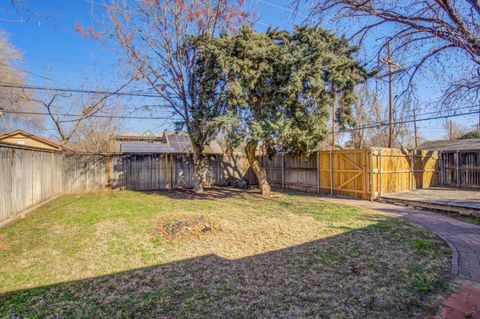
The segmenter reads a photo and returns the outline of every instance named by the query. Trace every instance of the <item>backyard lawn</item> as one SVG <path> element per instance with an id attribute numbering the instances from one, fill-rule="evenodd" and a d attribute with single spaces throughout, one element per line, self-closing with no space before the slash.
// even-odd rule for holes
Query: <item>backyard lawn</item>
<path id="1" fill-rule="evenodd" d="M 0 318 L 65 317 L 115 317 L 200 318 L 315 317 L 420 318 L 434 314 L 440 302 L 437 296 L 443 293 L 450 278 L 450 251 L 445 244 L 422 229 L 402 221 L 371 211 L 323 202 L 320 198 L 299 192 L 281 192 L 265 198 L 253 192 L 219 189 L 208 190 L 207 195 L 197 196 L 184 192 L 147 193 L 128 191 L 94 194 L 61 196 L 38 209 L 23 219 L 0 229 Z"/>

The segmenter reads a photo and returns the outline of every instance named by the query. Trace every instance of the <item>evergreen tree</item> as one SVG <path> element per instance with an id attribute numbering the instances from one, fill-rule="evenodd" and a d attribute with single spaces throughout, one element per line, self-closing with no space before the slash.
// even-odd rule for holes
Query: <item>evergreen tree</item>
<path id="1" fill-rule="evenodd" d="M 263 194 L 270 193 L 270 186 L 256 156 L 256 152 L 260 144 L 267 149 L 268 154 L 272 155 L 279 150 L 286 151 L 306 157 L 319 149 L 320 144 L 326 137 L 328 133 L 327 123 L 329 115 L 329 107 L 337 100 L 340 107 L 335 115 L 342 126 L 352 122 L 350 106 L 355 100 L 353 90 L 356 84 L 364 81 L 367 76 L 366 71 L 351 58 L 356 49 L 349 46 L 345 38 L 337 38 L 330 32 L 319 28 L 298 26 L 292 32 L 271 30 L 264 34 L 255 32 L 245 25 L 237 35 L 224 34 L 208 43 L 205 48 L 205 54 L 220 65 L 222 70 L 217 76 L 222 77 L 227 87 L 227 115 L 222 118 L 227 138 L 232 146 L 237 146 L 243 142 L 248 160 L 259 181 L 260 188 Z"/>

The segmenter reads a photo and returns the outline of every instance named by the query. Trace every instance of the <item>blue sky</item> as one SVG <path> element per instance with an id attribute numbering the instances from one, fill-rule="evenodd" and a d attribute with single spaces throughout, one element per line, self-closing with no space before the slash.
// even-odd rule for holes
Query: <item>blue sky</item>
<path id="1" fill-rule="evenodd" d="M 96 89 L 98 87 L 88 85 L 95 79 L 101 82 L 104 88 L 113 87 L 118 69 L 118 60 L 114 52 L 110 49 L 105 47 L 101 41 L 85 40 L 75 31 L 75 25 L 77 21 L 84 25 L 89 25 L 92 21 L 91 13 L 92 7 L 87 0 L 27 0 L 26 3 L 32 11 L 49 16 L 48 20 L 43 17 L 29 16 L 28 20 L 22 23 L 0 21 L 0 28 L 6 31 L 13 45 L 23 53 L 23 62 L 18 68 L 28 71 L 28 84 L 35 85 L 76 88 L 80 87 Z M 289 0 L 247 0 L 254 9 L 259 19 L 255 26 L 258 31 L 263 31 L 270 25 L 284 29 L 290 29 L 294 23 L 292 13 L 288 10 Z M 164 128 L 173 129 L 172 125 L 163 121 L 141 120 L 132 120 L 127 123 L 127 130 L 136 131 L 143 131 L 149 129 L 160 133 Z M 445 132 L 442 121 L 419 122 L 420 133 L 424 138 L 434 139 L 445 138 Z M 431 100 L 437 96 L 435 81 L 423 81 L 422 99 Z M 470 125 L 476 123 L 476 116 L 468 118 L 456 118 L 455 120 L 465 125 Z M 55 131 L 50 127 L 44 135 L 52 135 Z M 296 22 L 302 21 L 301 13 Z M 136 101 L 142 103 L 147 101 Z"/>

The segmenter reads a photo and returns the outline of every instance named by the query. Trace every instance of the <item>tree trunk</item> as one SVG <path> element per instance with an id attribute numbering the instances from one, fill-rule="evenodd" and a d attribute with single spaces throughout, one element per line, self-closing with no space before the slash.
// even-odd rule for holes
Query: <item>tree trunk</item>
<path id="1" fill-rule="evenodd" d="M 194 192 L 197 193 L 203 193 L 203 187 L 205 172 L 204 173 L 203 153 L 202 155 L 203 148 L 200 146 L 192 142 L 193 150 L 194 173 L 193 176 Z"/>
<path id="2" fill-rule="evenodd" d="M 256 155 L 256 150 L 259 143 L 253 142 L 249 142 L 245 148 L 246 155 L 249 162 L 250 166 L 255 174 L 259 182 L 260 192 L 261 190 L 262 195 L 267 195 L 271 193 L 271 188 L 269 183 L 267 179 L 265 170 L 261 167 L 258 159 Z"/>

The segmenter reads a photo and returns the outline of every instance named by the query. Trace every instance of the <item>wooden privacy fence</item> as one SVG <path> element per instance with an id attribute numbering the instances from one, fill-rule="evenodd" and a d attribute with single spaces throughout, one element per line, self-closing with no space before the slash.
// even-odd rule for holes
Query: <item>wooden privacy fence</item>
<path id="1" fill-rule="evenodd" d="M 437 152 L 425 151 L 412 151 L 396 149 L 377 148 L 362 150 L 347 150 L 321 151 L 305 159 L 283 153 L 277 154 L 271 159 L 261 156 L 261 165 L 265 168 L 268 180 L 275 186 L 290 189 L 296 189 L 313 192 L 335 195 L 340 195 L 365 199 L 374 199 L 385 193 L 401 192 L 437 186 L 439 181 L 439 157 Z"/>
<path id="2" fill-rule="evenodd" d="M 8 145 L 0 143 L 0 223 L 15 217 L 27 209 L 62 193 L 79 193 L 126 189 L 137 190 L 155 190 L 179 188 L 188 188 L 193 186 L 193 168 L 191 156 L 186 154 L 109 154 L 103 155 L 81 154 L 68 154 L 25 147 Z M 436 152 L 397 150 L 399 149 L 370 149 L 366 150 L 351 150 L 321 151 L 306 159 L 282 153 L 276 155 L 271 159 L 264 157 L 259 158 L 266 171 L 268 180 L 275 186 L 290 189 L 368 199 L 374 199 L 384 193 L 399 192 L 438 185 L 439 178 L 438 167 L 438 156 Z M 249 167 L 248 162 L 243 156 L 214 155 L 206 157 L 206 185 L 222 185 L 228 176 L 246 177 L 252 185 L 257 182 Z"/>
<path id="3" fill-rule="evenodd" d="M 0 143 L 0 226 L 3 222 L 13 219 L 28 209 L 62 193 L 79 193 L 126 189 L 146 191 L 179 188 L 188 188 L 193 186 L 193 166 L 191 156 L 186 154 L 116 154 L 104 155 L 82 154 L 63 154 L 59 152 L 51 151 Z M 207 185 L 222 185 L 228 176 L 242 177 L 249 176 L 252 180 L 252 175 L 248 171 L 248 163 L 244 158 L 237 156 L 231 156 L 211 155 L 206 157 L 206 177 L 205 181 Z"/>
<path id="4" fill-rule="evenodd" d="M 65 193 L 77 193 L 125 189 L 140 190 L 162 190 L 178 188 L 188 188 L 193 186 L 193 166 L 191 156 L 184 154 L 135 154 L 123 155 L 119 154 L 109 155 L 90 155 L 74 154 L 64 156 L 64 171 L 63 188 Z M 206 157 L 206 177 L 205 181 L 207 185 L 215 185 L 223 183 L 224 164 L 220 155 Z"/>
<path id="5" fill-rule="evenodd" d="M 62 157 L 61 153 L 37 149 L 22 147 L 7 147 L 0 145 L 0 224 L 4 221 L 17 216 L 27 209 L 62 193 Z"/>
<path id="6" fill-rule="evenodd" d="M 480 188 L 480 150 L 464 150 L 460 151 L 440 151 L 440 167 L 441 171 L 440 178 L 440 185 L 459 188 Z"/>

